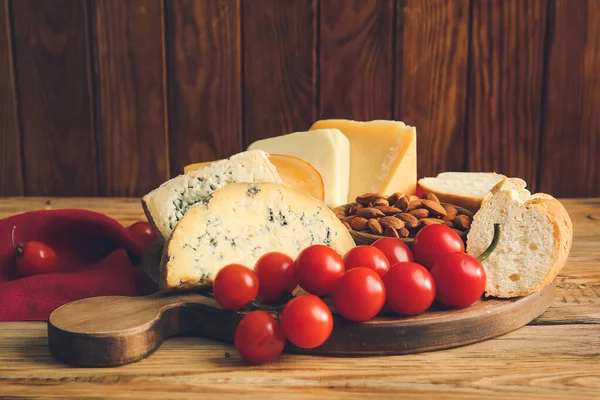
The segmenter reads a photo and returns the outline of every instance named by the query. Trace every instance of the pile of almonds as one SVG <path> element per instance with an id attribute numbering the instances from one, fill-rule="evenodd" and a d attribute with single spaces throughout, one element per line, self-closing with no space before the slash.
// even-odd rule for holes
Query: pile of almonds
<path id="1" fill-rule="evenodd" d="M 434 193 L 424 192 L 421 198 L 413 195 L 408 197 L 401 193 L 395 193 L 389 196 L 372 193 L 366 193 L 357 197 L 355 203 L 334 208 L 336 215 L 348 229 L 383 236 L 402 238 L 413 237 L 422 227 L 433 224 L 443 224 L 462 232 L 470 229 L 471 219 L 468 215 L 460 214 L 456 207 L 446 204 L 442 204 Z"/>

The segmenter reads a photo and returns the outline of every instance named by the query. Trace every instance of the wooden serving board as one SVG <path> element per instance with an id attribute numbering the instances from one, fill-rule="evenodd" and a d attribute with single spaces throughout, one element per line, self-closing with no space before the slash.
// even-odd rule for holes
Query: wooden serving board
<path id="1" fill-rule="evenodd" d="M 48 339 L 51 352 L 59 359 L 70 364 L 82 366 L 114 366 L 133 362 L 146 357 L 159 347 L 165 339 L 175 336 L 199 336 L 232 342 L 236 326 L 246 313 L 223 310 L 212 297 L 196 293 L 157 294 L 139 297 L 99 297 L 80 300 L 60 307 L 50 317 L 48 324 Z M 492 338 L 512 331 L 525 325 L 543 313 L 553 301 L 555 296 L 554 282 L 539 292 L 525 297 L 512 299 L 483 299 L 468 308 L 456 310 L 434 307 L 421 315 L 403 318 L 392 314 L 385 314 L 365 323 L 356 323 L 345 320 L 334 313 L 334 330 L 327 342 L 315 349 L 301 349 L 288 343 L 285 350 L 289 352 L 333 356 L 397 355 L 452 348 Z M 151 274 L 156 268 L 158 246 L 152 246 L 143 261 L 144 268 Z"/>

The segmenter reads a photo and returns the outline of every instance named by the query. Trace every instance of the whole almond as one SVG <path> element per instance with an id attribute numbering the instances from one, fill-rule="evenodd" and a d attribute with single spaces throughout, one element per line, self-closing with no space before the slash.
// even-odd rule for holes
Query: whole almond
<path id="1" fill-rule="evenodd" d="M 398 229 L 398 234 L 400 238 L 405 238 L 409 237 L 410 233 L 408 229 L 407 228 L 403 228 L 399 230 Z"/>
<path id="2" fill-rule="evenodd" d="M 379 198 L 373 202 L 373 206 L 389 206 L 389 202 L 388 200 L 383 198 Z"/>
<path id="3" fill-rule="evenodd" d="M 409 211 L 409 215 L 410 214 L 414 216 L 418 219 L 421 219 L 429 217 L 429 212 L 428 210 L 423 208 L 418 208 L 420 209 L 416 209 Z"/>
<path id="4" fill-rule="evenodd" d="M 440 202 L 439 198 L 433 193 L 429 192 L 424 192 L 421 197 L 423 199 L 433 201 L 439 204 Z"/>
<path id="5" fill-rule="evenodd" d="M 358 212 L 357 211 L 363 208 L 363 205 L 358 203 L 356 203 L 351 206 L 350 206 L 348 211 L 349 213 L 349 215 L 354 215 Z"/>
<path id="6" fill-rule="evenodd" d="M 390 205 L 395 205 L 398 200 L 402 197 L 404 197 L 404 194 L 400 192 L 396 192 L 391 195 L 387 199 Z"/>
<path id="7" fill-rule="evenodd" d="M 430 200 L 426 200 L 424 198 L 421 202 L 424 208 L 428 210 L 430 212 L 430 216 L 437 217 L 445 217 L 446 215 L 446 211 L 443 206 L 440 205 L 440 204 Z"/>
<path id="8" fill-rule="evenodd" d="M 356 197 L 356 202 L 361 204 L 366 205 L 374 203 L 377 199 L 383 198 L 384 196 L 374 193 L 366 193 Z"/>
<path id="9" fill-rule="evenodd" d="M 415 228 L 419 225 L 419 221 L 415 216 L 408 213 L 401 213 L 396 215 L 396 217 L 404 222 L 406 228 Z"/>
<path id="10" fill-rule="evenodd" d="M 343 219 L 343 222 L 349 223 L 355 218 L 357 217 L 354 215 L 350 215 L 352 216 L 348 216 Z"/>
<path id="11" fill-rule="evenodd" d="M 457 211 L 456 207 L 455 207 L 451 205 L 443 205 L 443 206 L 446 211 L 446 215 L 443 219 L 446 221 L 452 221 L 456 216 L 458 212 Z"/>
<path id="12" fill-rule="evenodd" d="M 373 218 L 368 220 L 368 224 L 369 228 L 374 234 L 379 235 L 383 235 L 383 228 L 381 224 L 380 224 L 378 220 Z"/>
<path id="13" fill-rule="evenodd" d="M 396 201 L 395 206 L 395 207 L 400 209 L 402 212 L 406 212 L 408 208 L 409 204 L 409 203 L 408 199 L 404 196 L 402 196 Z"/>
<path id="14" fill-rule="evenodd" d="M 389 227 L 385 229 L 384 236 L 391 237 L 399 238 L 399 235 L 396 229 L 394 229 Z"/>
<path id="15" fill-rule="evenodd" d="M 349 230 L 351 230 L 352 229 L 349 223 L 345 222 L 343 222 L 343 225 Z"/>
<path id="16" fill-rule="evenodd" d="M 445 221 L 435 218 L 423 218 L 425 219 L 421 219 L 420 222 L 421 226 L 426 226 L 436 224 L 443 224 L 444 222 Z"/>
<path id="17" fill-rule="evenodd" d="M 336 212 L 335 214 L 338 219 L 342 220 L 346 218 L 346 214 L 342 212 Z"/>
<path id="18" fill-rule="evenodd" d="M 422 203 L 421 200 L 415 197 L 415 196 L 410 196 L 416 198 L 412 198 L 414 199 L 408 201 L 408 204 L 405 211 L 411 211 L 422 207 Z"/>
<path id="19" fill-rule="evenodd" d="M 363 208 L 362 208 L 356 212 L 356 216 L 369 219 L 374 218 L 384 217 L 385 215 L 383 212 L 375 208 L 367 207 Z"/>
<path id="20" fill-rule="evenodd" d="M 447 221 L 443 220 L 443 224 L 451 228 L 453 227 L 453 222 L 449 221 Z"/>
<path id="21" fill-rule="evenodd" d="M 463 231 L 469 229 L 471 224 L 471 219 L 469 216 L 465 215 L 457 215 L 453 220 L 453 226 L 458 229 Z"/>
<path id="22" fill-rule="evenodd" d="M 414 195 L 412 195 L 407 199 L 410 201 L 416 200 L 420 200 L 418 196 Z"/>
<path id="23" fill-rule="evenodd" d="M 394 215 L 398 213 L 401 213 L 401 210 L 398 208 L 391 206 L 376 206 L 378 207 L 374 207 L 384 213 L 386 215 Z"/>
<path id="24" fill-rule="evenodd" d="M 358 217 L 353 218 L 349 223 L 352 228 L 353 229 L 359 231 L 369 229 L 368 220 L 368 219 L 361 217 L 356 216 Z"/>
<path id="25" fill-rule="evenodd" d="M 379 221 L 382 226 L 386 228 L 392 228 L 397 230 L 403 228 L 406 224 L 401 220 L 393 216 L 388 216 L 381 218 Z"/>

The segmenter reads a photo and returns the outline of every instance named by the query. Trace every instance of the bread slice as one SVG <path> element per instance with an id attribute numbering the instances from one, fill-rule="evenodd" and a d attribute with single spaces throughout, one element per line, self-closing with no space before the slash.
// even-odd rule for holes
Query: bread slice
<path id="1" fill-rule="evenodd" d="M 445 172 L 439 174 L 434 178 L 423 178 L 418 181 L 418 185 L 421 191 L 432 192 L 442 201 L 463 207 L 475 213 L 479 208 L 483 197 L 499 182 L 507 176 L 495 173 L 477 172 Z"/>
<path id="2" fill-rule="evenodd" d="M 477 257 L 488 247 L 492 240 L 494 223 L 501 223 L 501 237 L 497 247 L 491 255 L 482 263 L 487 275 L 485 295 L 504 298 L 524 296 L 540 290 L 551 282 L 555 278 L 566 262 L 572 244 L 572 222 L 567 212 L 561 203 L 550 195 L 541 193 L 532 195 L 526 188 L 526 183 L 517 177 L 500 181 L 483 199 L 480 210 L 475 214 L 467 239 L 467 253 Z"/>
<path id="3" fill-rule="evenodd" d="M 230 183 L 247 182 L 266 182 L 283 183 L 274 166 L 269 160 L 269 155 L 261 150 L 252 150 L 236 154 L 227 159 L 214 162 L 208 165 L 178 176 L 164 183 L 158 188 L 145 195 L 142 200 L 142 205 L 148 220 L 157 234 L 165 240 L 169 237 L 174 228 L 190 206 L 203 201 L 216 190 Z"/>

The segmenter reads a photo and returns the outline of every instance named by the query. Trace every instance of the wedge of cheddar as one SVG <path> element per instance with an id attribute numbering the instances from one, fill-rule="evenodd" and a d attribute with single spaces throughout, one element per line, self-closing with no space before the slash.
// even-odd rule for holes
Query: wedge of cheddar
<path id="1" fill-rule="evenodd" d="M 316 121 L 310 129 L 316 131 L 324 129 L 339 129 L 350 141 L 350 166 L 349 189 L 347 201 L 352 202 L 358 195 L 369 192 L 375 193 L 388 194 L 399 192 L 410 195 L 415 193 L 417 177 L 416 138 L 416 129 L 398 121 L 392 121 L 378 120 L 366 122 L 338 119 Z"/>
<path id="2" fill-rule="evenodd" d="M 165 246 L 160 269 L 160 286 L 162 291 L 182 290 L 210 285 L 221 268 L 230 263 L 239 263 L 252 268 L 260 256 L 271 251 L 282 252 L 294 258 L 305 248 L 314 244 L 325 244 L 343 255 L 355 245 L 348 231 L 325 204 L 299 191 L 284 185 L 272 183 L 237 183 L 228 185 L 213 193 L 207 201 L 191 206 L 177 225 Z"/>
<path id="3" fill-rule="evenodd" d="M 277 154 L 271 154 L 268 159 L 275 167 L 284 184 L 296 189 L 300 190 L 312 196 L 321 201 L 324 201 L 324 185 L 322 177 L 318 171 L 311 164 L 306 161 L 294 156 Z M 202 163 L 191 164 L 184 167 L 184 173 L 212 164 L 212 162 L 204 162 Z"/>
<path id="4" fill-rule="evenodd" d="M 205 167 L 197 169 L 176 177 L 164 183 L 158 188 L 145 195 L 142 200 L 143 208 L 147 217 L 157 234 L 165 240 L 169 237 L 172 231 L 191 205 L 203 201 L 216 190 L 230 183 L 245 182 L 270 182 L 283 183 L 274 166 L 269 160 L 269 155 L 261 150 L 241 152 L 227 159 L 215 162 Z"/>
<path id="5" fill-rule="evenodd" d="M 337 129 L 321 129 L 311 132 L 297 132 L 257 141 L 251 144 L 248 149 L 260 149 L 272 154 L 282 154 L 294 156 L 303 159 L 316 168 L 322 177 L 325 189 L 325 196 L 324 201 L 327 205 L 332 207 L 345 204 L 348 194 L 350 159 L 350 145 L 348 139 Z"/>

